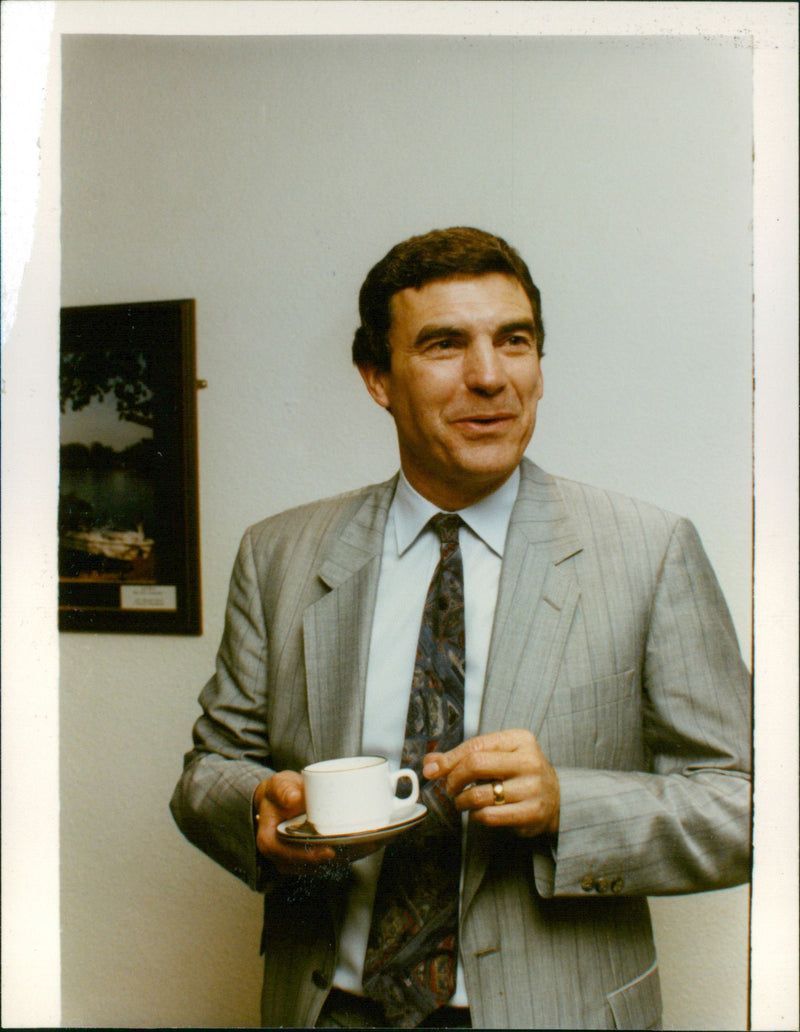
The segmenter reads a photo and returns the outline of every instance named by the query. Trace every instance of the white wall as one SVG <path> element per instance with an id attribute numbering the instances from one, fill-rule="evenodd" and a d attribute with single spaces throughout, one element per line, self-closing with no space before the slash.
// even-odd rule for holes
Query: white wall
<path id="1" fill-rule="evenodd" d="M 466 222 L 496 231 L 522 250 L 542 291 L 548 338 L 543 402 L 531 453 L 545 468 L 642 497 L 694 518 L 727 595 L 746 656 L 750 638 L 751 456 L 751 52 L 741 43 L 713 38 L 151 38 L 65 36 L 63 53 L 62 304 L 196 297 L 198 372 L 210 385 L 199 397 L 201 525 L 205 635 L 199 638 L 64 634 L 61 645 L 61 850 L 63 1023 L 69 1025 L 251 1025 L 257 1021 L 259 899 L 182 840 L 166 809 L 196 711 L 196 695 L 212 669 L 230 568 L 243 527 L 269 512 L 391 474 L 397 464 L 391 422 L 369 400 L 348 360 L 359 284 L 369 267 L 398 239 L 434 227 Z M 668 1028 L 743 1028 L 746 1024 L 748 891 L 654 901 Z"/>

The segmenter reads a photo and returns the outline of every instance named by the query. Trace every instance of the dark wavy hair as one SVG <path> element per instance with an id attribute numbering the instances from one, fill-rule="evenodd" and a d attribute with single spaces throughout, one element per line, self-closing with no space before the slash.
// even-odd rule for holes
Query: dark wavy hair
<path id="1" fill-rule="evenodd" d="M 497 273 L 513 277 L 521 284 L 531 304 L 539 356 L 544 354 L 544 329 L 541 313 L 540 293 L 533 281 L 527 266 L 517 251 L 499 237 L 478 229 L 469 227 L 454 227 L 412 237 L 396 245 L 369 272 L 359 292 L 359 311 L 361 323 L 355 333 L 352 348 L 352 356 L 355 366 L 389 371 L 391 358 L 388 334 L 391 324 L 391 298 L 397 293 L 408 288 L 418 289 L 430 281 Z"/>

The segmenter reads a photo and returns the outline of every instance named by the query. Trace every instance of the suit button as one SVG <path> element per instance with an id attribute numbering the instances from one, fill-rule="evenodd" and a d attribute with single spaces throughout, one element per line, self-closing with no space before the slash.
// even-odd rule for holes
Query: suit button
<path id="1" fill-rule="evenodd" d="M 620 877 L 616 877 L 611 883 L 611 891 L 616 894 L 622 893 L 624 886 L 624 880 Z"/>
<path id="2" fill-rule="evenodd" d="M 582 878 L 581 883 L 581 889 L 586 892 L 591 892 L 594 887 L 594 882 L 593 878 L 591 874 L 587 874 Z"/>
<path id="3" fill-rule="evenodd" d="M 609 883 L 607 879 L 603 877 L 601 877 L 596 880 L 595 885 L 596 891 L 601 894 L 606 894 L 609 890 Z"/>
<path id="4" fill-rule="evenodd" d="M 317 988 L 322 989 L 327 989 L 330 983 L 328 979 L 321 970 L 315 970 L 312 975 L 312 981 Z"/>

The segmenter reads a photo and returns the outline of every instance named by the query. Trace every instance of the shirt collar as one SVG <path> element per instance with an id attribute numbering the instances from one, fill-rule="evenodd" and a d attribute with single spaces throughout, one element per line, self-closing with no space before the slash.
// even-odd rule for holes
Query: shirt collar
<path id="1" fill-rule="evenodd" d="M 518 466 L 506 482 L 491 494 L 472 505 L 457 511 L 465 523 L 496 554 L 502 557 L 512 510 L 518 493 L 520 474 Z M 398 555 L 402 555 L 414 542 L 432 517 L 441 510 L 418 493 L 410 484 L 401 470 L 395 495 L 392 504 L 392 512 Z"/>

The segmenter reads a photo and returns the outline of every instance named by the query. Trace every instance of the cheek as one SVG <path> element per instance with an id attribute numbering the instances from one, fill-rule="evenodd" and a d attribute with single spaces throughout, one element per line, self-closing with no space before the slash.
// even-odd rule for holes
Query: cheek
<path id="1" fill-rule="evenodd" d="M 440 420 L 453 395 L 453 386 L 447 378 L 429 376 L 415 384 L 413 389 L 408 394 L 409 407 L 419 419 L 427 423 L 434 423 Z"/>
<path id="2" fill-rule="evenodd" d="M 532 401 L 534 408 L 543 395 L 543 380 L 539 372 L 532 378 L 530 388 L 528 395 Z"/>
<path id="3" fill-rule="evenodd" d="M 534 413 L 538 403 L 542 396 L 542 384 L 540 379 L 531 378 L 522 383 L 518 382 L 517 389 L 517 394 L 523 406 Z"/>

